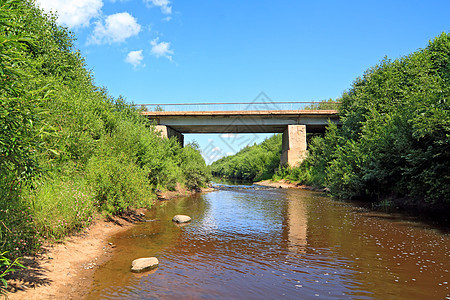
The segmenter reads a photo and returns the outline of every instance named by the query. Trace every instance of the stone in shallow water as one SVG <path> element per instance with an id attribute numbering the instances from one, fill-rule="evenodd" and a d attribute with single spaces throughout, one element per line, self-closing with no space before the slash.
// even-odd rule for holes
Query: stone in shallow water
<path id="1" fill-rule="evenodd" d="M 147 258 L 142 258 L 136 259 L 132 262 L 131 271 L 134 272 L 143 272 L 158 267 L 159 263 L 158 259 L 155 257 L 149 257 Z"/>
<path id="2" fill-rule="evenodd" d="M 177 215 L 173 217 L 172 221 L 178 223 L 186 223 L 191 221 L 191 217 L 190 217 L 186 215 Z"/>

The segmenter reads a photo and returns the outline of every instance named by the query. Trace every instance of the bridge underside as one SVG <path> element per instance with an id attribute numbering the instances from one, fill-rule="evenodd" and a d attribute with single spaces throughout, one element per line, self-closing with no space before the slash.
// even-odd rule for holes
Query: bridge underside
<path id="1" fill-rule="evenodd" d="M 288 125 L 274 125 L 268 126 L 252 125 L 244 124 L 242 125 L 235 124 L 226 126 L 222 125 L 188 125 L 190 126 L 182 125 L 165 125 L 183 134 L 216 133 L 218 134 L 223 133 L 281 133 L 285 130 Z M 325 132 L 325 125 L 305 125 L 308 133 L 321 133 Z"/>
<path id="2" fill-rule="evenodd" d="M 306 133 L 324 132 L 328 122 L 338 123 L 337 111 L 226 111 L 224 112 L 143 112 L 149 119 L 157 124 L 157 130 L 162 132 L 163 136 L 168 137 L 176 136 L 182 144 L 183 142 L 183 134 L 204 133 L 283 133 L 282 153 L 280 162 L 281 166 L 287 164 L 291 166 L 297 165 L 306 155 Z"/>

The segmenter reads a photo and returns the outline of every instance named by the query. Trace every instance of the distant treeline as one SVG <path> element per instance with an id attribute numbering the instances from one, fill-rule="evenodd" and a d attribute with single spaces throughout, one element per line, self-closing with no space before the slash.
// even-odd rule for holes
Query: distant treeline
<path id="1" fill-rule="evenodd" d="M 282 134 L 277 134 L 267 139 L 260 144 L 256 144 L 252 146 L 247 146 L 234 155 L 221 158 L 211 164 L 211 170 L 214 176 L 224 177 L 254 181 L 256 181 L 271 178 L 278 167 L 280 162 Z"/>
<path id="2" fill-rule="evenodd" d="M 450 204 L 450 109 L 449 105 L 450 87 L 450 34 L 443 33 L 430 42 L 428 46 L 409 55 L 392 61 L 386 58 L 377 65 L 367 70 L 362 77 L 356 79 L 351 88 L 335 101 L 342 102 L 339 111 L 341 128 L 330 124 L 325 135 L 313 137 L 308 143 L 309 156 L 298 168 L 283 168 L 275 174 L 274 179 L 283 178 L 309 185 L 329 188 L 335 197 L 343 199 L 355 199 L 367 201 L 391 201 L 388 199 L 403 199 L 405 205 L 430 205 L 441 207 Z M 235 177 L 252 174 L 245 178 L 260 179 L 259 174 L 269 174 L 276 168 L 275 157 L 278 157 L 281 145 L 274 145 L 270 149 L 258 150 L 259 156 L 251 152 L 262 147 L 262 144 L 245 149 L 234 156 L 225 158 L 212 165 L 212 170 L 221 175 Z M 272 164 L 268 164 L 263 160 L 257 160 L 258 156 L 274 158 Z M 255 166 L 257 173 L 250 172 L 251 166 Z"/>
<path id="3" fill-rule="evenodd" d="M 8 250 L 7 257 L 12 258 L 35 251 L 44 239 L 59 239 L 65 235 L 88 225 L 96 211 L 112 214 L 119 214 L 131 207 L 150 207 L 155 198 L 154 189 L 174 189 L 177 185 L 192 189 L 204 186 L 211 174 L 195 144 L 182 148 L 176 140 L 160 138 L 153 126 L 122 98 L 111 98 L 105 89 L 95 86 L 93 77 L 80 53 L 74 46 L 74 38 L 70 32 L 56 24 L 55 16 L 43 13 L 30 1 L 0 1 L 0 220 L 0 254 Z M 0 263 L 0 278 L 6 264 L 3 259 Z"/>

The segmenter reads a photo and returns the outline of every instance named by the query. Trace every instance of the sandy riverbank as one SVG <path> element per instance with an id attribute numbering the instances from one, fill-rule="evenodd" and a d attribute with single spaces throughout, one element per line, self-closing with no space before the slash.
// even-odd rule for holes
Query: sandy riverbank
<path id="1" fill-rule="evenodd" d="M 123 217 L 116 217 L 108 221 L 98 215 L 90 227 L 81 232 L 66 238 L 63 243 L 43 246 L 41 252 L 35 256 L 23 258 L 22 262 L 28 268 L 17 272 L 8 282 L 9 288 L 8 299 L 82 299 L 89 293 L 94 273 L 98 266 L 106 262 L 111 257 L 116 245 L 109 243 L 110 238 L 119 232 L 127 230 L 139 219 L 139 215 L 146 210 L 140 209 L 133 214 Z M 193 193 L 185 190 L 179 190 L 172 192 L 163 192 L 162 196 L 166 200 L 189 195 Z M 201 191 L 208 192 L 214 189 L 208 188 Z"/>
<path id="2" fill-rule="evenodd" d="M 92 283 L 93 275 L 97 266 L 107 261 L 114 250 L 114 245 L 109 244 L 108 238 L 121 231 L 126 230 L 134 223 L 121 218 L 115 218 L 109 221 L 99 216 L 98 216 L 90 227 L 82 232 L 67 238 L 63 243 L 44 246 L 39 254 L 33 257 L 26 257 L 22 261 L 28 268 L 15 274 L 13 279 L 9 281 L 9 288 L 8 299 L 80 299 L 87 294 Z"/>
<path id="3" fill-rule="evenodd" d="M 283 180 L 275 181 L 269 180 L 265 180 L 253 183 L 256 185 L 271 187 L 278 188 L 293 188 L 309 190 L 321 192 L 328 192 L 328 188 L 317 188 L 305 185 L 302 185 L 297 183 L 293 183 L 289 181 L 282 179 Z"/>

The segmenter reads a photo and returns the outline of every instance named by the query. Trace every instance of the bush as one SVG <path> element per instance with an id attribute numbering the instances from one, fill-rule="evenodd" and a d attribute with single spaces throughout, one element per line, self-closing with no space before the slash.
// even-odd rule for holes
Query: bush
<path id="1" fill-rule="evenodd" d="M 303 183 L 328 186 L 336 198 L 355 198 L 368 201 L 376 201 L 388 198 L 414 197 L 430 204 L 450 204 L 450 153 L 449 149 L 450 111 L 448 100 L 450 93 L 450 34 L 443 33 L 428 44 L 427 48 L 393 61 L 385 59 L 376 66 L 366 71 L 363 77 L 356 79 L 351 89 L 343 94 L 341 99 L 340 116 L 342 127 L 338 129 L 331 126 L 323 138 L 314 138 L 310 144 L 309 156 L 298 169 L 286 171 L 279 176 L 294 176 Z"/>
<path id="2" fill-rule="evenodd" d="M 36 230 L 36 234 L 43 239 L 59 240 L 71 232 L 78 231 L 90 225 L 94 213 L 97 209 L 98 205 L 89 186 L 85 183 L 83 179 L 72 179 L 60 178 L 56 179 L 46 178 L 43 180 L 35 181 L 35 188 L 27 191 L 23 197 L 31 208 L 33 214 L 34 226 Z"/>
<path id="3" fill-rule="evenodd" d="M 198 144 L 192 143 L 187 145 L 183 148 L 182 157 L 181 169 L 185 180 L 186 187 L 191 190 L 200 188 L 205 186 L 205 185 L 210 179 L 211 170 L 210 171 L 200 153 Z"/>
<path id="4" fill-rule="evenodd" d="M 204 162 L 197 150 L 183 150 L 175 140 L 162 140 L 155 131 L 154 127 L 130 104 L 121 97 L 115 99 L 109 96 L 106 90 L 95 86 L 93 78 L 78 50 L 74 46 L 74 36 L 65 28 L 58 26 L 54 15 L 44 13 L 34 5 L 33 1 L 3 1 L 0 10 L 0 58 L 0 171 L 0 239 L 2 251 L 7 251 L 8 260 L 31 253 L 40 247 L 41 238 L 60 239 L 71 232 L 87 226 L 96 210 L 117 214 L 131 207 L 149 206 L 155 197 L 152 192 L 154 188 L 173 189 L 177 184 L 193 186 L 203 185 L 208 180 Z M 188 160 L 195 160 L 196 165 Z"/>
<path id="5" fill-rule="evenodd" d="M 19 257 L 12 261 L 7 257 L 7 251 L 4 252 L 0 253 L 0 282 L 1 280 L 0 289 L 0 295 L 6 295 L 6 287 L 7 289 L 8 284 L 5 278 L 5 276 L 9 273 L 14 272 L 16 267 L 25 268 L 19 261 Z M 7 298 L 6 296 L 4 297 Z"/>
<path id="6" fill-rule="evenodd" d="M 93 156 L 87 165 L 88 180 L 93 188 L 95 197 L 97 199 L 100 210 L 113 214 L 117 214 L 125 211 L 129 208 L 150 207 L 152 202 L 151 187 L 148 182 L 145 172 L 127 159 L 126 157 L 104 156 L 103 157 Z"/>
<path id="7" fill-rule="evenodd" d="M 7 256 L 13 260 L 25 253 L 33 253 L 40 245 L 40 241 L 37 230 L 35 226 L 32 208 L 30 207 L 17 195 L 12 196 L 3 194 L 0 198 L 0 250 L 8 252 Z"/>

